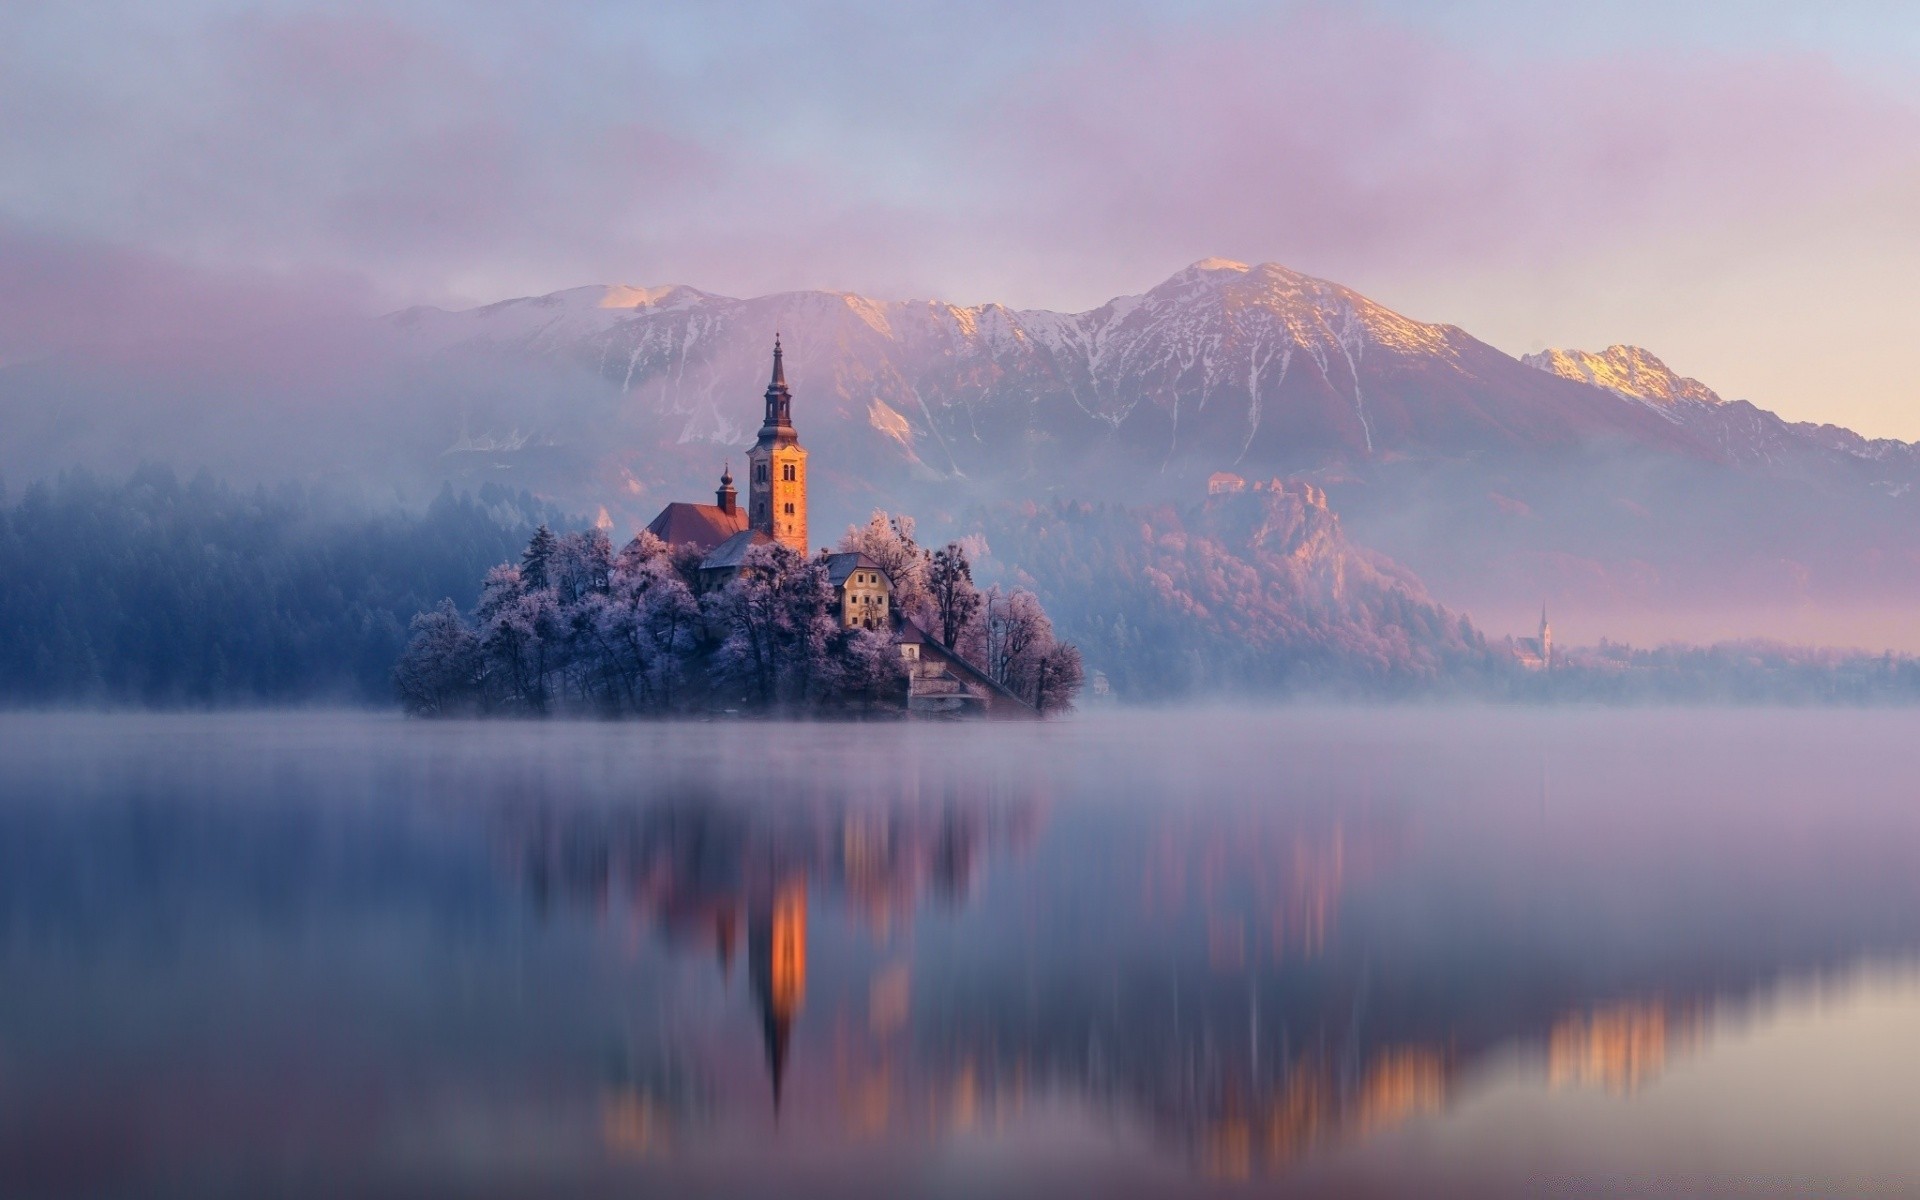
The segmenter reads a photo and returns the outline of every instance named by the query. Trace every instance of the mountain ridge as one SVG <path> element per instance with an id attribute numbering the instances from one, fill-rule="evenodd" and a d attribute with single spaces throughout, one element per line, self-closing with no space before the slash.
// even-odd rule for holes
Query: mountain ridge
<path id="1" fill-rule="evenodd" d="M 955 449 L 956 439 L 987 441 L 983 420 L 1010 443 L 1095 434 L 1117 434 L 1147 463 L 1203 457 L 1209 469 L 1240 465 L 1297 467 L 1328 454 L 1362 460 L 1392 454 L 1473 453 L 1499 447 L 1571 446 L 1608 437 L 1711 458 L 1715 450 L 1616 396 L 1536 371 L 1454 326 L 1414 321 L 1345 287 L 1279 266 L 1205 258 L 1149 289 L 1076 313 L 921 300 L 880 301 L 845 292 L 799 291 L 738 300 L 688 287 L 574 289 L 457 312 L 416 309 L 397 315 L 394 322 L 439 351 L 466 341 L 572 358 L 637 402 L 684 419 L 681 438 L 734 442 L 750 421 L 751 391 L 728 355 L 750 362 L 773 327 L 786 329 L 794 371 L 847 416 L 879 411 L 895 428 L 894 440 L 940 474 L 979 476 L 984 463 Z M 1009 421 L 1007 408 L 1029 406 L 1026 421 Z"/>

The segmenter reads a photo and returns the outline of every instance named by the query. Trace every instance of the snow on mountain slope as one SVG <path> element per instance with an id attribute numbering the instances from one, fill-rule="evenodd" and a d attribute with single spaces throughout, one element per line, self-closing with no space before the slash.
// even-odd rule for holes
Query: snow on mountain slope
<path id="1" fill-rule="evenodd" d="M 695 305 L 712 298 L 694 289 L 678 285 L 651 288 L 622 285 L 597 285 L 574 288 L 537 297 L 511 299 L 471 310 L 451 311 L 425 306 L 404 310 L 389 319 L 395 327 L 403 330 L 420 345 L 437 349 L 464 343 L 484 342 L 530 350 L 560 349 L 641 314 Z"/>
<path id="2" fill-rule="evenodd" d="M 1554 348 L 1522 357 L 1522 362 L 1555 376 L 1589 384 L 1654 409 L 1687 430 L 1726 461 L 1805 472 L 1835 466 L 1879 477 L 1871 481 L 1885 491 L 1909 488 L 1920 467 L 1920 446 L 1887 439 L 1868 439 L 1843 428 L 1788 421 L 1745 400 L 1726 401 L 1701 381 L 1679 375 L 1648 350 L 1615 344 L 1599 353 Z"/>
<path id="3" fill-rule="evenodd" d="M 1721 404 L 1721 397 L 1698 380 L 1680 376 L 1654 355 L 1641 348 L 1616 344 L 1597 354 L 1578 350 L 1551 349 L 1521 357 L 1521 362 L 1555 375 L 1604 388 L 1622 397 L 1647 403 L 1664 411 L 1684 403 Z"/>
<path id="4" fill-rule="evenodd" d="M 768 343 L 775 328 L 787 335 L 789 373 L 812 439 L 845 432 L 857 446 L 937 476 L 1030 478 L 1097 459 L 1117 469 L 1286 471 L 1337 461 L 1574 448 L 1597 440 L 1642 445 L 1693 456 L 1712 454 L 1648 407 L 1529 368 L 1452 326 L 1415 322 L 1343 287 L 1280 267 L 1208 258 L 1145 292 L 1075 314 L 922 301 L 888 302 L 843 293 L 801 292 L 738 300 L 690 289 L 581 289 L 459 313 L 414 310 L 393 319 L 424 345 L 445 353 L 465 342 L 569 360 L 616 387 L 628 403 L 673 420 L 683 442 L 707 439 L 735 445 L 755 423 Z"/>

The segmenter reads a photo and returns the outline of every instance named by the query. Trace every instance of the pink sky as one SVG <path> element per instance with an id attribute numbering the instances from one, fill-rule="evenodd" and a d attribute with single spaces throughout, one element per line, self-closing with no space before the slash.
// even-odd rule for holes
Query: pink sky
<path id="1" fill-rule="evenodd" d="M 1500 5 L 990 4 L 924 13 L 854 4 L 676 6 L 230 3 L 64 5 L 30 0 L 0 10 L 0 361 L 107 336 L 129 343 L 313 312 L 485 301 L 593 282 L 684 283 L 738 295 L 807 286 L 1078 310 L 1147 287 L 1201 256 L 1277 262 L 1342 281 L 1418 318 L 1456 323 L 1510 352 L 1637 342 L 1727 395 L 1875 434 L 1920 438 L 1920 400 L 1904 361 L 1920 330 L 1911 280 L 1920 276 L 1920 19 L 1891 4 L 1837 4 L 1819 21 L 1779 4 L 1702 4 L 1676 16 L 1653 6 Z"/>

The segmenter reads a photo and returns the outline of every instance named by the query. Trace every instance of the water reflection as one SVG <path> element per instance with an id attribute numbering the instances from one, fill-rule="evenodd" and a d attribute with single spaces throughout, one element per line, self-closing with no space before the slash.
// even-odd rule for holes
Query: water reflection
<path id="1" fill-rule="evenodd" d="M 1180 1193 L 1213 1179 L 1316 1192 L 1453 1183 L 1483 1195 L 1533 1191 L 1545 1169 L 1604 1193 L 1675 1180 L 1730 1190 L 1793 1140 L 1718 1129 L 1715 1114 L 1792 1112 L 1800 1093 L 1859 1097 L 1844 1122 L 1803 1121 L 1889 1180 L 1920 1169 L 1906 1140 L 1875 1141 L 1877 1115 L 1915 1099 L 1920 1033 L 1879 1037 L 1874 1056 L 1814 1058 L 1708 1085 L 1754 1036 L 1849 1010 L 1859 963 L 1910 964 L 1920 941 L 1920 812 L 1906 793 L 1911 739 L 1817 723 L 1761 731 L 1707 717 L 1609 716 L 1641 753 L 1624 759 L 1576 722 L 1531 724 L 1540 759 L 1516 760 L 1509 715 L 1286 714 L 992 732 L 743 727 L 692 729 L 437 728 L 321 718 L 173 723 L 44 720 L 0 754 L 0 1168 L 28 1194 L 413 1191 L 795 1190 L 825 1194 L 1056 1190 L 1063 1179 L 1116 1194 Z M 1920 988 L 1898 971 L 1875 992 L 1920 1031 Z M 1825 1007 L 1777 1009 L 1770 998 L 1809 980 L 1835 980 Z M 1850 1177 L 1829 1157 L 1779 1168 L 1823 1184 Z M 1553 1129 L 1551 1160 L 1516 1148 Z M 1616 1129 L 1655 1112 L 1666 1127 Z M 1541 788 L 1544 758 L 1566 782 Z"/>

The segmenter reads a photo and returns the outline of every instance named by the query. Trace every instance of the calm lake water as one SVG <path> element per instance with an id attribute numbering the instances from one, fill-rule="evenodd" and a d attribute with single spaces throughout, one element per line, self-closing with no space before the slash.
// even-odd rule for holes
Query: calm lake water
<path id="1" fill-rule="evenodd" d="M 494 1195 L 1426 1195 L 1917 1194 L 1920 1181 L 1920 714 L 1831 712 L 1225 711 L 1080 719 L 1043 726 L 430 724 L 362 715 L 0 717 L 0 1196 Z"/>

